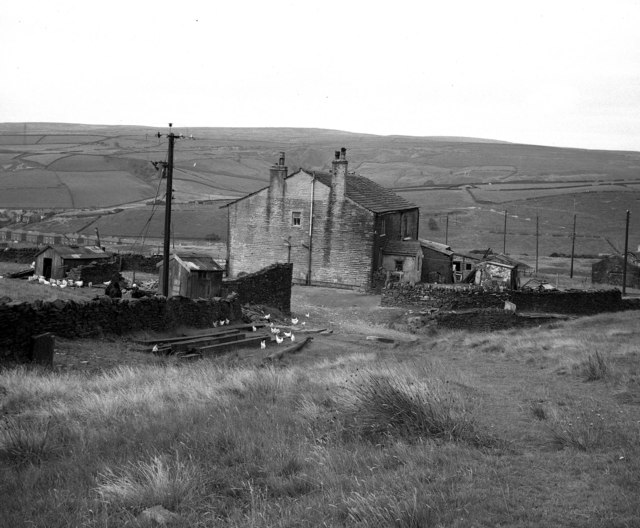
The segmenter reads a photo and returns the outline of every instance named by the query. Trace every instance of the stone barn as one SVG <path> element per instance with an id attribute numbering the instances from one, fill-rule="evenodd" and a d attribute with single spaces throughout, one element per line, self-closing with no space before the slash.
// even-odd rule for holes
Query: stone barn
<path id="1" fill-rule="evenodd" d="M 596 283 L 622 286 L 624 266 L 624 257 L 617 255 L 612 255 L 597 262 L 592 265 L 592 283 Z M 640 289 L 640 267 L 634 257 L 628 257 L 627 262 L 626 283 L 626 287 L 636 288 Z"/>
<path id="2" fill-rule="evenodd" d="M 93 262 L 106 262 L 113 257 L 111 254 L 98 247 L 86 246 L 56 246 L 48 245 L 35 255 L 35 274 L 43 276 L 47 279 L 63 279 L 70 270 L 79 266 L 87 265 Z"/>
<path id="3" fill-rule="evenodd" d="M 212 298 L 220 295 L 224 270 L 214 260 L 211 256 L 205 254 L 193 252 L 176 252 L 169 256 L 169 272 L 168 276 L 169 290 L 167 297 L 180 296 L 191 298 Z M 163 272 L 163 262 L 158 262 L 157 267 L 162 278 Z"/>
<path id="4" fill-rule="evenodd" d="M 228 209 L 228 273 L 231 278 L 242 272 L 251 273 L 278 262 L 293 264 L 293 283 L 351 288 L 370 287 L 375 279 L 375 275 L 382 267 L 384 250 L 389 241 L 418 240 L 419 210 L 417 206 L 391 191 L 362 176 L 349 171 L 346 148 L 336 151 L 330 173 L 301 169 L 289 176 L 283 152 L 277 164 L 271 168 L 269 186 L 223 206 Z"/>

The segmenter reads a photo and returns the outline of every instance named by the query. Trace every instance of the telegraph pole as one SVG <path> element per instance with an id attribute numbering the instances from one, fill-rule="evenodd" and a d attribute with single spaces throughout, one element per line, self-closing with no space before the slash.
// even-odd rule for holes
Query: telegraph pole
<path id="1" fill-rule="evenodd" d="M 168 155 L 166 167 L 166 185 L 165 208 L 164 237 L 163 260 L 162 293 L 164 296 L 168 296 L 169 288 L 169 263 L 170 241 L 171 213 L 172 191 L 173 161 L 174 141 L 177 136 L 171 131 L 172 123 L 169 123 L 170 132 L 166 135 L 169 141 L 168 148 Z M 159 131 L 157 135 L 159 139 L 162 135 Z"/>
<path id="2" fill-rule="evenodd" d="M 449 213 L 447 213 L 446 217 L 446 221 L 445 238 L 445 244 L 449 245 L 448 244 L 448 239 L 449 221 Z"/>
<path id="3" fill-rule="evenodd" d="M 623 268 L 622 291 L 622 296 L 626 295 L 626 286 L 627 270 L 628 248 L 629 223 L 630 217 L 630 212 L 628 209 L 626 212 L 626 219 L 625 240 L 624 251 Z"/>
<path id="4" fill-rule="evenodd" d="M 507 226 L 507 210 L 505 210 L 504 213 L 504 220 L 503 239 L 503 254 L 506 255 L 506 246 Z"/>
<path id="5" fill-rule="evenodd" d="M 540 235 L 540 231 L 538 228 L 538 217 L 536 214 L 536 276 L 538 273 L 538 242 Z"/>
<path id="6" fill-rule="evenodd" d="M 570 278 L 573 278 L 574 260 L 575 241 L 576 233 L 576 214 L 574 214 L 573 224 L 572 241 L 571 257 L 570 272 Z"/>

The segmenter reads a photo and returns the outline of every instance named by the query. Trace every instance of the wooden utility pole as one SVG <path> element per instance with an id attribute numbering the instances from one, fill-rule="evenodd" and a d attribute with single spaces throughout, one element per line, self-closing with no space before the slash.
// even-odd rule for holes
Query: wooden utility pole
<path id="1" fill-rule="evenodd" d="M 574 214 L 573 224 L 572 241 L 571 257 L 570 272 L 570 278 L 573 278 L 574 262 L 575 239 L 576 233 L 576 214 Z"/>
<path id="2" fill-rule="evenodd" d="M 447 213 L 446 217 L 446 221 L 445 238 L 445 244 L 449 245 L 448 244 L 448 239 L 449 221 L 449 214 Z"/>
<path id="3" fill-rule="evenodd" d="M 630 212 L 628 209 L 626 212 L 626 219 L 625 240 L 624 251 L 623 268 L 622 291 L 622 296 L 626 295 L 626 286 L 628 254 L 628 242 L 629 228 Z"/>
<path id="4" fill-rule="evenodd" d="M 507 210 L 505 210 L 504 213 L 504 220 L 503 239 L 503 254 L 507 255 L 506 254 L 506 246 L 507 226 Z"/>
<path id="5" fill-rule="evenodd" d="M 169 288 L 169 263 L 170 241 L 171 213 L 172 191 L 173 155 L 175 138 L 178 137 L 171 131 L 172 123 L 169 123 L 170 132 L 166 135 L 169 141 L 168 150 L 168 155 L 166 169 L 166 184 L 165 207 L 164 237 L 163 260 L 162 293 L 164 296 L 168 296 Z M 163 135 L 158 132 L 158 139 Z"/>
<path id="6" fill-rule="evenodd" d="M 538 273 L 538 242 L 540 235 L 540 233 L 538 221 L 538 217 L 536 214 L 536 276 Z"/>

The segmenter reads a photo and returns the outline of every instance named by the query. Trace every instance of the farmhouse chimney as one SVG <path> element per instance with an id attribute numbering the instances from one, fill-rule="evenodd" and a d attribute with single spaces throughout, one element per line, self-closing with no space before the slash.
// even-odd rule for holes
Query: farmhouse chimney
<path id="1" fill-rule="evenodd" d="M 335 158 L 332 163 L 332 189 L 335 196 L 338 200 L 343 200 L 345 195 L 347 171 L 348 167 L 348 162 L 346 159 L 346 148 L 342 147 L 340 151 L 335 151 Z"/>
<path id="2" fill-rule="evenodd" d="M 269 192 L 271 199 L 282 199 L 284 192 L 284 181 L 287 176 L 287 168 L 285 165 L 285 152 L 280 152 L 278 163 L 274 165 L 270 168 L 270 187 Z"/>

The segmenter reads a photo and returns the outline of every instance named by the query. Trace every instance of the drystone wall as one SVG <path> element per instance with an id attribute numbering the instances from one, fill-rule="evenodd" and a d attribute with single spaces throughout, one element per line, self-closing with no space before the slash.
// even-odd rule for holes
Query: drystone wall
<path id="1" fill-rule="evenodd" d="M 417 307 L 423 310 L 439 310 L 444 311 L 495 308 L 503 308 L 506 300 L 515 304 L 518 312 L 548 313 L 585 315 L 638 308 L 637 303 L 623 300 L 619 290 L 575 290 L 542 292 L 514 290 L 492 291 L 477 287 L 450 287 L 441 285 L 394 283 L 382 290 L 381 306 Z"/>
<path id="2" fill-rule="evenodd" d="M 274 307 L 286 314 L 291 313 L 291 293 L 293 264 L 275 264 L 254 273 L 248 274 L 235 279 L 224 279 L 222 286 L 222 296 L 237 293 L 240 305 L 249 304 L 264 305 Z"/>
<path id="3" fill-rule="evenodd" d="M 147 273 L 158 273 L 157 264 L 163 261 L 163 256 L 161 255 L 147 256 L 139 254 L 127 253 L 116 255 L 117 260 L 120 264 L 120 271 L 137 271 Z"/>
<path id="4" fill-rule="evenodd" d="M 72 301 L 57 300 L 52 302 L 18 303 L 0 304 L 0 361 L 10 359 L 17 361 L 29 361 L 32 348 L 32 337 L 49 331 L 56 336 L 68 338 L 94 337 L 106 334 L 120 334 L 136 330 L 166 331 L 181 326 L 197 327 L 201 328 L 210 327 L 213 321 L 227 318 L 232 321 L 241 319 L 242 315 L 241 307 L 237 297 L 233 295 L 225 299 L 203 299 L 193 300 L 182 297 L 150 297 L 138 299 L 113 299 L 103 296 L 91 302 L 79 303 Z"/>
<path id="5" fill-rule="evenodd" d="M 104 262 L 94 261 L 89 264 L 78 266 L 69 270 L 66 275 L 67 279 L 78 281 L 84 281 L 85 285 L 91 282 L 95 284 L 111 280 L 114 275 L 118 273 L 120 268 L 118 262 Z"/>
<path id="6" fill-rule="evenodd" d="M 11 262 L 29 264 L 35 260 L 35 256 L 39 251 L 38 247 L 30 248 L 21 247 L 17 248 L 11 247 L 0 248 L 0 261 L 5 262 Z"/>

